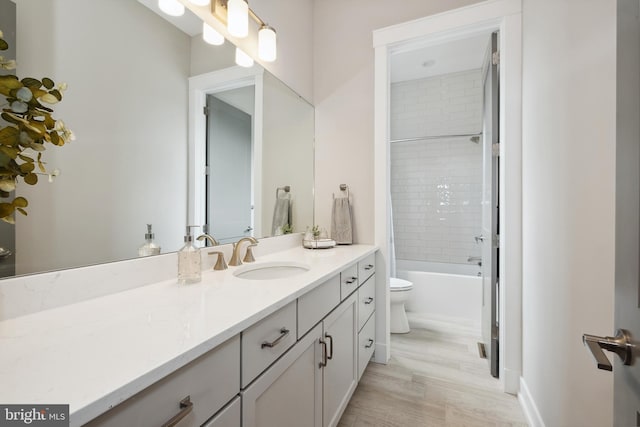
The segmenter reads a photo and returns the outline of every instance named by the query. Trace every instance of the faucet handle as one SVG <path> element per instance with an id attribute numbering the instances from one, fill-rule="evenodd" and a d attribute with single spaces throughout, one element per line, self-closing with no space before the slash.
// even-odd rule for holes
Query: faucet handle
<path id="1" fill-rule="evenodd" d="M 216 255 L 217 253 L 218 257 L 215 266 L 214 265 L 213 270 L 224 270 L 228 268 L 224 257 L 224 253 L 220 251 L 212 251 L 207 254 L 209 255 Z"/>
<path id="2" fill-rule="evenodd" d="M 251 244 L 247 246 L 247 247 L 245 255 L 242 261 L 244 262 L 242 263 L 254 262 L 255 260 L 252 249 L 254 247 L 258 245 L 256 244 Z"/>

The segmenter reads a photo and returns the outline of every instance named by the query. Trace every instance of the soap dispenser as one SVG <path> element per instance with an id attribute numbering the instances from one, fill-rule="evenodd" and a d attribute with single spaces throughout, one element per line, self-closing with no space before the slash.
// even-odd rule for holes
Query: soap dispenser
<path id="1" fill-rule="evenodd" d="M 153 241 L 154 237 L 152 230 L 152 225 L 147 223 L 147 232 L 145 235 L 145 243 L 139 247 L 138 252 L 138 257 L 144 257 L 154 255 L 159 255 L 162 249 Z"/>
<path id="2" fill-rule="evenodd" d="M 190 228 L 198 226 L 186 226 L 186 234 L 184 237 L 185 244 L 178 253 L 178 284 L 189 284 L 196 283 L 201 281 L 201 256 L 200 249 L 193 245 L 193 237 Z"/>

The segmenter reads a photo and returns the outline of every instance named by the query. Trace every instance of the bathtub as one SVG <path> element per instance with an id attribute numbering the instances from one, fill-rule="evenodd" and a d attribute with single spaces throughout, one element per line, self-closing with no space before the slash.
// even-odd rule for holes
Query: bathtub
<path id="1" fill-rule="evenodd" d="M 396 260 L 396 273 L 397 277 L 411 281 L 414 285 L 413 291 L 407 304 L 405 305 L 407 312 L 411 312 L 442 317 L 456 318 L 471 321 L 480 326 L 482 306 L 482 278 L 477 275 L 479 271 L 478 266 L 472 265 L 428 263 L 428 262 L 405 260 Z"/>

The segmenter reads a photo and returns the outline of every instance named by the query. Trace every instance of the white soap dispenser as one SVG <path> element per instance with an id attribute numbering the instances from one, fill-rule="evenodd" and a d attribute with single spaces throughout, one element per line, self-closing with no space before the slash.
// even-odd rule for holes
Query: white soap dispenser
<path id="1" fill-rule="evenodd" d="M 193 236 L 191 233 L 190 228 L 196 227 L 198 226 L 186 226 L 186 234 L 184 237 L 185 244 L 178 253 L 178 284 L 189 284 L 196 283 L 201 281 L 201 256 L 200 249 L 193 245 Z"/>
<path id="2" fill-rule="evenodd" d="M 138 257 L 144 257 L 154 255 L 159 255 L 162 249 L 153 241 L 154 237 L 152 230 L 152 225 L 147 223 L 147 232 L 145 235 L 145 243 L 139 247 L 138 252 Z"/>

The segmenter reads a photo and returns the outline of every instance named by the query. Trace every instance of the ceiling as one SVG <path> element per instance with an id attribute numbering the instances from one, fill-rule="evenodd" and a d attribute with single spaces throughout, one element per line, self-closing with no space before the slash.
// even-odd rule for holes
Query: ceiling
<path id="1" fill-rule="evenodd" d="M 442 44 L 428 46 L 391 54 L 391 82 L 396 82 L 426 78 L 439 75 L 482 68 L 490 37 L 489 32 L 471 37 L 452 41 Z"/>

